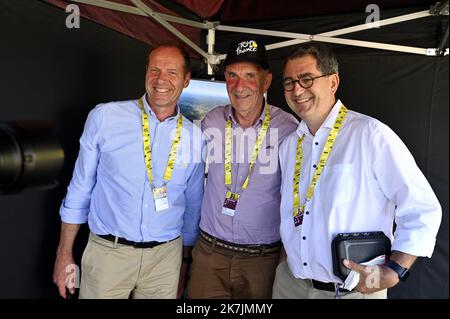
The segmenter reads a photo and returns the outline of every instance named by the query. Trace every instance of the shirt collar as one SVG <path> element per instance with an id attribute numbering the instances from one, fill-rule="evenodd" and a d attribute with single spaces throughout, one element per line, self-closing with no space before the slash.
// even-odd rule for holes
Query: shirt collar
<path id="1" fill-rule="evenodd" d="M 146 98 L 147 94 L 145 93 L 142 98 L 144 107 L 144 109 L 151 119 L 154 120 L 159 121 L 155 114 L 148 103 L 148 102 Z M 170 122 L 176 119 L 178 119 L 179 116 L 181 116 L 180 109 L 177 103 L 176 110 L 176 114 L 173 116 L 168 117 L 165 121 L 169 121 Z"/>
<path id="2" fill-rule="evenodd" d="M 323 128 L 329 128 L 329 129 L 333 128 L 333 125 L 338 115 L 341 105 L 342 107 L 342 102 L 338 99 L 333 107 L 325 120 L 322 124 L 317 132 L 318 132 Z M 307 125 L 305 121 L 301 121 L 296 131 L 299 136 L 302 136 L 303 134 L 307 135 L 311 135 L 311 134 Z"/>
<path id="3" fill-rule="evenodd" d="M 239 125 L 236 120 L 233 114 L 233 109 L 231 105 L 232 104 L 228 104 L 225 109 L 225 115 L 227 120 L 230 119 L 234 124 Z M 266 106 L 271 106 L 266 103 L 265 98 L 263 101 L 263 108 L 260 116 L 258 120 L 253 126 L 254 127 L 256 127 L 258 124 L 263 122 L 265 117 L 266 111 L 265 113 Z"/>

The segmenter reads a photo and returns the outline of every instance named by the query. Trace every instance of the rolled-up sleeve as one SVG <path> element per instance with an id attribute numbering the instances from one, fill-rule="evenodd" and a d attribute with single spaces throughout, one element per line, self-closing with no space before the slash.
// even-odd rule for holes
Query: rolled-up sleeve
<path id="1" fill-rule="evenodd" d="M 74 172 L 65 197 L 60 208 L 60 212 L 61 220 L 66 223 L 77 224 L 87 223 L 92 192 L 96 183 L 97 173 L 97 167 L 100 155 L 98 143 L 99 137 L 101 131 L 102 111 L 100 104 L 90 112 L 86 121 L 83 133 L 80 139 L 80 150 L 75 165 Z"/>

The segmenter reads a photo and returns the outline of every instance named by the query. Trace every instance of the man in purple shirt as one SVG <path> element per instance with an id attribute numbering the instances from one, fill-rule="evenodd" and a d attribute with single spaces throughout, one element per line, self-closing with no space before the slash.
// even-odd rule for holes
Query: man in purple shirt
<path id="1" fill-rule="evenodd" d="M 215 108 L 206 115 L 202 122 L 202 128 L 207 141 L 208 176 L 202 205 L 200 226 L 201 232 L 192 254 L 193 259 L 192 270 L 188 291 L 190 298 L 271 298 L 272 285 L 281 247 L 279 230 L 280 220 L 280 172 L 278 160 L 278 148 L 284 138 L 297 129 L 298 123 L 293 116 L 274 106 L 267 104 L 264 95 L 271 83 L 272 75 L 269 70 L 266 53 L 264 45 L 253 39 L 243 39 L 231 45 L 224 63 L 227 89 L 231 104 Z"/>

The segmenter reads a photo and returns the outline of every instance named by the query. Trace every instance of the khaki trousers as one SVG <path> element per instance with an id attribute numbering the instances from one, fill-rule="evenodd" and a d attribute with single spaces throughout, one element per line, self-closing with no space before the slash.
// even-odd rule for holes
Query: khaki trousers
<path id="1" fill-rule="evenodd" d="M 191 271 L 191 275 L 188 286 L 188 294 L 190 298 L 198 299 L 211 298 L 232 299 L 237 298 L 242 299 L 259 298 L 270 299 L 272 294 L 272 287 L 279 256 L 279 251 L 255 256 L 235 252 L 216 246 L 213 248 L 200 237 L 194 248 L 192 253 L 193 261 Z"/>
<path id="2" fill-rule="evenodd" d="M 90 234 L 88 243 L 83 254 L 81 265 L 80 299 L 98 299 L 102 298 L 115 299 L 122 299 L 133 298 L 137 299 L 150 298 L 176 298 L 179 278 L 182 254 L 182 242 L 181 238 L 169 242 L 152 248 L 136 248 L 126 245 L 116 244 L 92 234 Z"/>
<path id="3" fill-rule="evenodd" d="M 336 293 L 334 292 L 316 289 L 312 287 L 311 280 L 295 278 L 290 270 L 286 261 L 284 261 L 277 267 L 273 290 L 273 299 L 336 299 Z M 387 299 L 387 289 L 384 289 L 375 293 L 369 294 L 363 294 L 358 292 L 338 293 L 341 299 Z"/>

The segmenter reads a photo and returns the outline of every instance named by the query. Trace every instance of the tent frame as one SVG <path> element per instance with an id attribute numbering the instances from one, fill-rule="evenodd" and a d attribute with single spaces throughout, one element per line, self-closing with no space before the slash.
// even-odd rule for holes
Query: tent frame
<path id="1" fill-rule="evenodd" d="M 289 38 L 290 40 L 274 43 L 266 46 L 267 50 L 276 49 L 301 43 L 311 41 L 315 41 L 354 46 L 393 51 L 430 56 L 443 56 L 449 54 L 449 49 L 444 47 L 448 37 L 448 26 L 444 36 L 437 48 L 423 48 L 366 41 L 343 38 L 338 36 L 355 32 L 384 26 L 426 17 L 440 15 L 448 15 L 449 5 L 448 0 L 443 3 L 438 2 L 428 10 L 421 11 L 378 21 L 335 30 L 318 34 L 307 34 L 259 29 L 242 27 L 226 26 L 216 22 L 205 21 L 201 22 L 156 12 L 140 0 L 130 0 L 135 6 L 121 4 L 106 0 L 74 0 L 71 2 L 76 2 L 143 16 L 148 16 L 165 28 L 198 53 L 204 60 L 208 67 L 208 74 L 212 75 L 216 67 L 227 56 L 224 54 L 218 54 L 214 53 L 215 37 L 215 31 L 224 31 L 271 36 L 283 38 Z M 169 22 L 186 25 L 197 28 L 204 29 L 208 31 L 206 38 L 207 50 L 206 52 L 177 29 Z"/>

